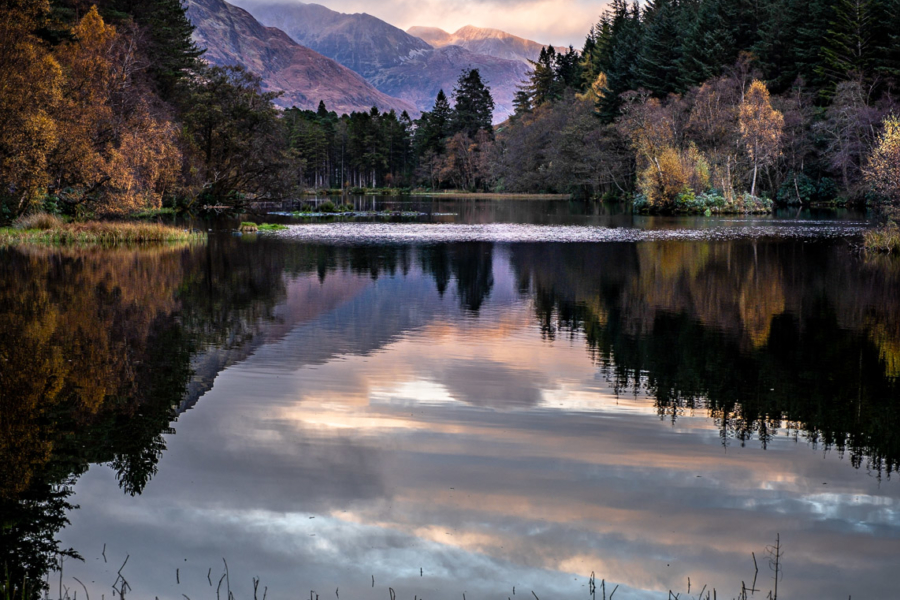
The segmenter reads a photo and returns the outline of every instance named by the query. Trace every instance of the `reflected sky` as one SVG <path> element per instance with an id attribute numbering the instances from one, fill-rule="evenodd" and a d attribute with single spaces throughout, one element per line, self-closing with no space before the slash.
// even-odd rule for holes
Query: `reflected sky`
<path id="1" fill-rule="evenodd" d="M 253 597 L 252 577 L 259 577 L 268 598 L 371 598 L 419 598 L 502 597 L 555 598 L 585 595 L 592 570 L 624 599 L 665 598 L 669 590 L 697 595 L 704 585 L 730 599 L 754 579 L 754 552 L 762 598 L 773 584 L 765 549 L 779 534 L 785 549 L 785 575 L 778 592 L 793 599 L 894 596 L 893 568 L 900 551 L 900 488 L 897 479 L 849 466 L 850 457 L 814 444 L 791 428 L 780 428 L 766 444 L 730 438 L 702 406 L 680 408 L 675 421 L 661 412 L 646 386 L 624 388 L 590 350 L 586 332 L 576 328 L 550 336 L 539 318 L 542 288 L 562 289 L 567 268 L 592 278 L 590 259 L 576 267 L 567 257 L 525 277 L 539 259 L 514 243 L 453 246 L 447 286 L 420 258 L 429 250 L 413 247 L 399 269 L 375 275 L 342 263 L 325 276 L 300 269 L 282 275 L 283 292 L 254 335 L 222 356 L 222 345 L 211 345 L 193 359 L 193 366 L 214 365 L 174 424 L 156 475 L 138 497 L 120 493 L 113 470 L 95 465 L 77 482 L 71 525 L 60 533 L 62 541 L 83 553 L 85 563 L 66 562 L 64 577 L 73 591 L 82 580 L 95 598 L 108 593 L 121 563 L 135 598 L 213 598 L 227 559 L 231 589 L 239 599 Z M 640 269 L 628 294 L 650 298 L 637 318 L 645 328 L 656 322 L 649 309 L 682 310 L 665 278 L 672 276 L 663 262 L 653 271 Z M 736 337 L 747 353 L 769 342 L 771 313 L 810 310 L 781 288 L 763 328 L 752 313 L 754 337 Z M 596 288 L 572 292 L 573 301 L 596 316 L 609 313 L 593 305 L 617 275 L 596 276 Z M 627 247 L 614 258 L 619 267 L 654 255 L 652 249 Z M 755 249 L 756 273 L 788 280 L 784 270 L 766 269 L 766 254 Z M 738 263 L 739 252 L 703 251 L 704 261 Z M 688 295 L 701 323 L 717 302 Z M 690 272 L 700 262 L 697 253 L 671 254 Z M 736 305 L 756 306 L 774 293 L 766 286 L 765 294 L 743 298 Z M 706 325 L 724 336 L 711 316 Z M 807 252 L 799 245 L 783 252 Z"/>

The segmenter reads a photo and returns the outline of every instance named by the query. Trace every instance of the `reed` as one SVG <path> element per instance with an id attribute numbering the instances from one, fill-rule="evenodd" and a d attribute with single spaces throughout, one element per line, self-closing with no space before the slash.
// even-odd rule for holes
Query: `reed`
<path id="1" fill-rule="evenodd" d="M 0 229 L 0 246 L 8 246 L 24 244 L 51 245 L 113 246 L 152 243 L 191 242 L 206 240 L 206 234 L 190 232 L 186 229 L 154 223 L 116 222 L 95 221 L 79 223 L 65 223 L 53 216 L 40 214 L 18 221 L 15 227 Z"/>

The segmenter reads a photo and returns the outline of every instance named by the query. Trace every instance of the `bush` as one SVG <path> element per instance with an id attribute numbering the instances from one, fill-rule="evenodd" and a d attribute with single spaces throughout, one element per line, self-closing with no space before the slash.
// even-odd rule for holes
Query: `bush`
<path id="1" fill-rule="evenodd" d="M 44 212 L 40 212 L 29 215 L 20 217 L 13 223 L 15 228 L 23 230 L 47 230 L 60 228 L 65 223 L 58 217 Z"/>
<path id="2" fill-rule="evenodd" d="M 242 233 L 252 233 L 256 232 L 260 229 L 257 224 L 253 222 L 241 222 L 239 229 Z"/>
<path id="3" fill-rule="evenodd" d="M 315 208 L 316 212 L 327 213 L 333 213 L 338 211 L 335 205 L 332 201 L 329 200 L 319 205 L 316 209 Z"/>

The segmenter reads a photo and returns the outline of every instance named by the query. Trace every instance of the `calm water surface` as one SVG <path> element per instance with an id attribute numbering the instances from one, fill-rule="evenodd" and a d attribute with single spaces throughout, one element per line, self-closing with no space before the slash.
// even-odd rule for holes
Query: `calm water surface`
<path id="1" fill-rule="evenodd" d="M 895 598 L 900 541 L 900 344 L 900 261 L 861 258 L 852 248 L 866 219 L 848 213 L 790 213 L 755 219 L 647 219 L 569 202 L 463 202 L 421 200 L 403 205 L 452 216 L 303 225 L 282 234 L 238 237 L 215 229 L 206 246 L 107 251 L 0 249 L 0 364 L 4 511 L 19 520 L 3 536 L 5 558 L 38 573 L 47 565 L 38 542 L 58 539 L 85 559 L 64 561 L 62 586 L 110 596 L 121 564 L 134 598 L 215 598 L 226 558 L 234 597 L 253 598 L 253 576 L 269 598 L 391 598 L 495 598 L 568 598 L 587 597 L 591 571 L 622 599 L 696 597 L 704 585 L 731 599 L 753 581 L 756 553 L 758 599 L 774 586 L 766 551 L 779 534 L 785 551 L 778 595 L 794 599 Z"/>

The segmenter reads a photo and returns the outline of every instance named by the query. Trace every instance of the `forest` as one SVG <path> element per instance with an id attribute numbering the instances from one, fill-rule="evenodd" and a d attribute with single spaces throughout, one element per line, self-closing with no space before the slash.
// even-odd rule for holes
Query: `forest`
<path id="1" fill-rule="evenodd" d="M 455 89 L 440 92 L 432 109 L 414 120 L 409 114 L 371 112 L 337 115 L 321 102 L 317 111 L 276 108 L 257 76 L 239 67 L 209 67 L 191 37 L 193 29 L 179 0 L 99 0 L 93 5 L 74 0 L 3 0 L 0 46 L 0 221 L 39 211 L 78 217 L 132 212 L 164 205 L 193 210 L 210 205 L 242 206 L 253 199 L 287 199 L 314 189 L 345 190 L 378 188 L 572 194 L 576 197 L 633 200 L 639 209 L 735 207 L 746 212 L 779 204 L 880 204 L 900 202 L 900 130 L 897 83 L 900 68 L 900 0 L 652 0 L 641 4 L 615 0 L 590 30 L 581 49 L 546 47 L 516 97 L 516 114 L 504 123 L 492 124 L 490 84 L 476 70 L 462 71 Z"/>

